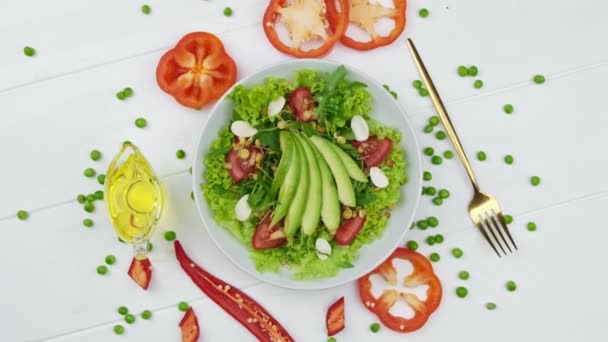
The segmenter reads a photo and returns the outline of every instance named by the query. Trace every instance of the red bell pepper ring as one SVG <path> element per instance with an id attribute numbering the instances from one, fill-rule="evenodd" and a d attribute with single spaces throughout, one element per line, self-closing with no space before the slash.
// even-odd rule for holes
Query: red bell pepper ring
<path id="1" fill-rule="evenodd" d="M 442 296 L 442 287 L 438 278 L 434 273 L 431 263 L 426 257 L 407 248 L 397 248 L 390 257 L 374 270 L 358 280 L 360 298 L 367 309 L 374 313 L 386 327 L 397 332 L 407 333 L 420 329 L 427 321 L 430 316 L 439 306 Z M 394 289 L 385 289 L 378 298 L 374 297 L 371 291 L 372 287 L 371 276 L 377 274 L 381 276 L 392 286 L 396 286 L 398 282 L 397 271 L 393 265 L 393 261 L 397 259 L 409 261 L 413 266 L 413 272 L 404 278 L 403 283 L 404 288 L 412 288 L 423 285 L 428 285 L 426 300 L 422 301 L 414 294 L 406 291 L 400 293 Z M 395 316 L 389 312 L 391 308 L 400 297 L 414 310 L 414 316 L 410 319 L 399 316 Z"/>
<path id="2" fill-rule="evenodd" d="M 152 274 L 152 266 L 148 258 L 138 259 L 134 257 L 128 271 L 129 276 L 142 288 L 147 291 L 151 280 Z"/>
<path id="3" fill-rule="evenodd" d="M 197 317 L 192 308 L 190 307 L 186 312 L 183 317 L 179 323 L 179 326 L 181 329 L 182 342 L 195 342 L 199 340 L 200 330 Z"/>
<path id="4" fill-rule="evenodd" d="M 326 316 L 327 336 L 334 336 L 345 328 L 345 306 L 344 297 L 342 297 L 329 307 Z"/>
<path id="5" fill-rule="evenodd" d="M 211 299 L 252 333 L 260 342 L 291 342 L 295 341 L 276 319 L 253 299 L 241 291 L 211 274 L 193 262 L 185 252 L 180 242 L 177 239 L 174 243 L 176 257 L 181 266 L 186 273 L 199 288 Z"/>
<path id="6" fill-rule="evenodd" d="M 342 44 L 354 49 L 363 51 L 370 50 L 393 43 L 404 31 L 406 23 L 406 0 L 393 0 L 394 8 L 383 7 L 382 5 L 369 3 L 369 0 L 351 0 L 350 4 L 349 21 L 360 27 L 368 33 L 371 37 L 370 41 L 361 42 L 354 39 L 345 34 L 340 40 Z M 380 36 L 376 31 L 374 25 L 382 18 L 390 18 L 395 21 L 395 25 L 391 32 L 386 36 Z M 338 25 L 340 19 L 334 8 L 328 6 L 327 10 L 330 27 L 334 27 Z"/>
<path id="7" fill-rule="evenodd" d="M 262 23 L 264 31 L 270 43 L 279 51 L 298 58 L 314 58 L 327 54 L 344 34 L 348 26 L 348 15 L 349 9 L 348 0 L 294 0 L 289 2 L 285 0 L 271 0 L 265 12 Z M 287 28 L 294 46 L 285 45 L 280 39 L 275 27 L 279 19 Z M 323 44 L 316 48 L 308 50 L 301 49 L 301 45 L 316 37 L 323 39 Z M 333 25 L 328 33 L 329 11 L 333 14 L 332 21 Z M 340 12 L 336 8 L 335 1 L 339 2 Z"/>

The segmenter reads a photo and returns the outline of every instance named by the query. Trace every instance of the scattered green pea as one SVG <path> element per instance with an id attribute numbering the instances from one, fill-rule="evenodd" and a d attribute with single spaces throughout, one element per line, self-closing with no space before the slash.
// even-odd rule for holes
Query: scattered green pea
<path id="1" fill-rule="evenodd" d="M 426 147 L 425 149 L 424 147 L 423 153 L 428 156 L 432 156 L 434 153 L 434 149 L 431 147 Z"/>
<path id="2" fill-rule="evenodd" d="M 133 95 L 133 89 L 131 87 L 127 87 L 122 90 L 124 91 L 122 91 L 125 96 L 125 97 L 129 97 Z"/>
<path id="3" fill-rule="evenodd" d="M 23 210 L 19 210 L 17 213 L 17 217 L 18 219 L 23 221 L 28 219 L 29 217 L 29 213 L 27 211 Z"/>
<path id="4" fill-rule="evenodd" d="M 447 150 L 443 152 L 443 155 L 445 159 L 452 159 L 454 155 L 453 151 L 449 150 Z"/>
<path id="5" fill-rule="evenodd" d="M 164 236 L 165 240 L 170 241 L 174 241 L 176 238 L 176 233 L 173 231 L 166 231 L 164 234 Z"/>
<path id="6" fill-rule="evenodd" d="M 125 315 L 128 313 L 128 308 L 125 306 L 120 306 L 117 311 L 118 311 L 119 314 L 124 316 Z"/>
<path id="7" fill-rule="evenodd" d="M 530 183 L 534 186 L 538 186 L 541 182 L 541 181 L 540 177 L 536 176 L 532 176 L 530 179 Z"/>
<path id="8" fill-rule="evenodd" d="M 124 332 L 124 327 L 121 325 L 115 325 L 113 328 L 114 333 L 117 335 L 122 335 Z"/>
<path id="9" fill-rule="evenodd" d="M 226 7 L 223 12 L 226 17 L 228 17 L 232 16 L 233 12 L 232 8 L 228 7 Z"/>
<path id="10" fill-rule="evenodd" d="M 89 177 L 90 178 L 95 176 L 96 175 L 96 171 L 95 170 L 91 168 L 86 168 L 83 173 L 85 177 Z"/>
<path id="11" fill-rule="evenodd" d="M 434 199 L 433 197 L 432 203 L 436 205 L 437 206 L 438 206 L 442 205 L 443 201 L 443 199 L 439 197 L 435 197 Z"/>
<path id="12" fill-rule="evenodd" d="M 511 292 L 516 290 L 517 286 L 515 282 L 511 280 L 509 280 L 506 284 L 506 289 Z"/>
<path id="13" fill-rule="evenodd" d="M 461 258 L 463 255 L 463 251 L 459 248 L 453 248 L 451 252 L 452 252 L 452 255 L 456 258 Z"/>
<path id="14" fill-rule="evenodd" d="M 36 51 L 35 49 L 29 46 L 25 46 L 27 47 L 24 47 L 23 51 L 26 56 L 31 57 L 35 55 Z"/>
<path id="15" fill-rule="evenodd" d="M 86 202 L 84 205 L 84 209 L 85 211 L 90 213 L 94 211 L 95 209 L 94 203 L 92 202 Z"/>
<path id="16" fill-rule="evenodd" d="M 127 140 L 125 140 L 124 142 L 123 140 L 122 146 L 128 145 L 132 144 L 131 141 Z"/>
<path id="17" fill-rule="evenodd" d="M 439 189 L 438 196 L 442 199 L 447 199 L 450 195 L 449 191 L 446 189 L 441 189 L 440 191 Z"/>
<path id="18" fill-rule="evenodd" d="M 430 125 L 425 125 L 424 129 L 423 130 L 424 133 L 428 134 L 432 132 L 434 128 L 433 127 L 433 126 L 429 124 Z"/>
<path id="19" fill-rule="evenodd" d="M 545 81 L 545 77 L 542 75 L 538 74 L 533 77 L 533 79 L 534 83 L 539 84 L 543 84 Z"/>
<path id="20" fill-rule="evenodd" d="M 430 227 L 434 228 L 438 226 L 439 225 L 439 221 L 436 217 L 432 216 L 431 216 L 427 218 L 427 222 Z"/>
<path id="21" fill-rule="evenodd" d="M 441 156 L 435 155 L 431 157 L 431 160 L 432 164 L 437 165 L 438 165 L 442 164 L 443 160 Z"/>
<path id="22" fill-rule="evenodd" d="M 463 287 L 464 286 L 460 286 L 456 288 L 456 292 L 457 296 L 461 298 L 465 298 L 468 294 L 468 292 L 467 288 Z"/>
<path id="23" fill-rule="evenodd" d="M 180 149 L 176 151 L 176 157 L 179 159 L 184 159 L 186 156 L 186 152 L 184 150 Z"/>
<path id="24" fill-rule="evenodd" d="M 141 7 L 141 9 L 142 13 L 147 14 L 145 15 L 150 14 L 151 10 L 151 7 L 148 5 L 146 4 Z"/>
<path id="25" fill-rule="evenodd" d="M 192 175 L 192 167 L 190 167 L 189 170 L 189 174 Z"/>
<path id="26" fill-rule="evenodd" d="M 464 271 L 460 271 L 458 275 L 459 279 L 464 280 L 468 280 L 470 276 L 469 272 L 462 270 Z"/>
<path id="27" fill-rule="evenodd" d="M 432 186 L 425 188 L 425 194 L 430 196 L 434 196 L 436 193 L 436 188 Z"/>
<path id="28" fill-rule="evenodd" d="M 504 158 L 504 162 L 509 165 L 513 164 L 514 160 L 513 156 L 511 155 L 505 155 Z"/>
<path id="29" fill-rule="evenodd" d="M 183 301 L 178 304 L 178 309 L 183 312 L 187 311 L 189 308 L 190 307 L 188 303 Z"/>
<path id="30" fill-rule="evenodd" d="M 83 220 L 83 224 L 85 227 L 89 227 L 89 228 L 93 226 L 94 224 L 93 220 L 88 218 L 87 218 Z"/>
<path id="31" fill-rule="evenodd" d="M 423 174 L 423 179 L 424 181 L 428 181 L 432 180 L 432 174 L 430 172 L 426 171 L 424 171 Z"/>
<path id="32" fill-rule="evenodd" d="M 99 174 L 97 178 L 98 182 L 100 185 L 104 185 L 106 176 L 103 174 Z"/>
<path id="33" fill-rule="evenodd" d="M 392 91 L 389 91 L 389 92 L 394 99 L 398 99 L 398 94 L 394 91 L 390 90 Z"/>
<path id="34" fill-rule="evenodd" d="M 425 241 L 426 241 L 427 244 L 432 246 L 433 245 L 436 243 L 436 240 L 434 236 L 428 236 Z"/>
<path id="35" fill-rule="evenodd" d="M 444 131 L 438 131 L 436 134 L 436 138 L 439 140 L 443 140 L 446 139 L 447 135 Z"/>
<path id="36" fill-rule="evenodd" d="M 419 245 L 417 242 L 418 241 L 410 240 L 406 243 L 407 248 L 411 250 L 416 251 L 418 249 Z"/>
<path id="37" fill-rule="evenodd" d="M 96 199 L 94 194 L 92 192 L 90 195 L 89 193 L 86 197 L 86 201 L 91 202 L 95 201 Z"/>
<path id="38" fill-rule="evenodd" d="M 127 97 L 126 96 L 123 91 L 120 91 L 116 93 L 116 95 L 117 99 L 122 100 L 123 100 Z"/>
<path id="39" fill-rule="evenodd" d="M 419 95 L 423 97 L 425 97 L 429 95 L 429 94 L 428 90 L 424 88 L 420 88 L 419 90 L 418 88 Z"/>
<path id="40" fill-rule="evenodd" d="M 467 73 L 470 76 L 477 76 L 479 71 L 477 67 L 473 65 L 468 68 Z"/>
<path id="41" fill-rule="evenodd" d="M 329 337 L 327 340 L 327 342 L 337 342 L 337 339 L 336 338 L 332 336 L 333 337 Z"/>
<path id="42" fill-rule="evenodd" d="M 79 194 L 77 197 L 77 202 L 81 204 L 85 203 L 86 199 L 86 198 L 83 194 Z"/>
<path id="43" fill-rule="evenodd" d="M 101 275 L 105 275 L 108 271 L 108 270 L 107 266 L 103 265 L 99 265 L 97 268 L 97 273 Z"/>
<path id="44" fill-rule="evenodd" d="M 427 18 L 429 15 L 429 10 L 425 8 L 423 8 L 419 10 L 419 16 L 423 18 Z"/>
<path id="45" fill-rule="evenodd" d="M 135 321 L 135 316 L 131 314 L 126 314 L 124 317 L 125 322 L 128 324 L 133 324 Z"/>
<path id="46" fill-rule="evenodd" d="M 141 128 L 143 128 L 147 126 L 147 120 L 143 118 L 137 118 L 135 121 L 135 123 L 136 127 Z"/>
<path id="47" fill-rule="evenodd" d="M 104 196 L 104 192 L 101 190 L 97 190 L 96 192 L 95 190 L 94 196 L 96 200 L 103 200 Z"/>
<path id="48" fill-rule="evenodd" d="M 370 326 L 370 330 L 374 333 L 377 333 L 380 329 L 380 325 L 378 323 L 374 323 Z"/>
<path id="49" fill-rule="evenodd" d="M 426 220 L 419 220 L 416 225 L 417 225 L 418 228 L 422 230 L 426 230 L 428 228 L 428 224 Z"/>
<path id="50" fill-rule="evenodd" d="M 440 259 L 440 255 L 438 253 L 434 252 L 430 254 L 430 260 L 433 262 L 438 262 Z"/>
<path id="51" fill-rule="evenodd" d="M 537 226 L 535 222 L 529 222 L 527 225 L 527 229 L 530 231 L 536 231 Z"/>
<path id="52" fill-rule="evenodd" d="M 496 309 L 497 307 L 497 305 L 496 304 L 492 302 L 488 302 L 487 304 L 486 302 L 486 308 L 491 311 Z"/>
<path id="53" fill-rule="evenodd" d="M 464 77 L 468 75 L 468 68 L 462 65 L 460 66 L 458 66 L 457 71 L 458 75 L 462 77 Z"/>
<path id="54" fill-rule="evenodd" d="M 149 320 L 152 316 L 152 312 L 149 310 L 144 310 L 141 314 L 141 318 L 145 320 Z"/>
<path id="55" fill-rule="evenodd" d="M 439 234 L 435 235 L 435 242 L 438 244 L 440 244 L 444 242 L 444 236 L 442 234 Z"/>
<path id="56" fill-rule="evenodd" d="M 420 80 L 414 80 L 412 83 L 412 84 L 415 89 L 419 89 L 422 88 L 422 81 Z"/>
<path id="57" fill-rule="evenodd" d="M 439 123 L 439 119 L 438 117 L 434 115 L 429 118 L 429 124 L 433 126 L 437 126 Z"/>
<path id="58" fill-rule="evenodd" d="M 192 200 L 194 200 L 194 196 L 193 192 L 190 192 L 190 196 Z"/>
<path id="59" fill-rule="evenodd" d="M 503 107 L 503 109 L 506 114 L 509 114 L 513 113 L 514 109 L 513 105 L 511 104 L 505 104 Z"/>
<path id="60" fill-rule="evenodd" d="M 105 259 L 105 261 L 107 265 L 111 265 L 115 264 L 116 260 L 116 257 L 113 255 L 107 255 Z"/>
<path id="61" fill-rule="evenodd" d="M 483 81 L 478 79 L 479 80 L 475 80 L 473 86 L 475 87 L 473 88 L 479 89 L 483 87 Z"/>
<path id="62" fill-rule="evenodd" d="M 94 161 L 98 161 L 102 156 L 101 152 L 98 150 L 92 150 L 90 153 L 90 158 Z"/>
<path id="63" fill-rule="evenodd" d="M 153 246 L 152 242 L 148 241 L 147 247 L 147 251 L 150 252 L 153 250 Z"/>
<path id="64" fill-rule="evenodd" d="M 505 217 L 504 218 L 505 224 L 509 224 L 512 223 L 513 219 L 512 215 L 508 214 L 507 214 L 503 216 Z"/>

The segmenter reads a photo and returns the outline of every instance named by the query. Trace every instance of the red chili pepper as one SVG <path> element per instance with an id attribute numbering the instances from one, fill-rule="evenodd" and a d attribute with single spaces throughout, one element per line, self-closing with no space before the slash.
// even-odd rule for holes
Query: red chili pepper
<path id="1" fill-rule="evenodd" d="M 141 287 L 146 291 L 149 286 L 152 275 L 152 266 L 150 262 L 147 258 L 141 260 L 134 257 L 128 271 L 129 276 Z"/>
<path id="2" fill-rule="evenodd" d="M 234 287 L 217 278 L 193 262 L 185 252 L 180 242 L 177 239 L 174 243 L 176 257 L 180 265 L 196 285 L 211 299 L 245 327 L 256 337 L 263 342 L 290 342 L 294 340 L 275 318 L 253 299 L 241 291 Z"/>
<path id="3" fill-rule="evenodd" d="M 199 340 L 200 330 L 197 317 L 192 308 L 190 307 L 186 312 L 183 317 L 179 323 L 179 326 L 181 329 L 182 342 L 195 342 Z"/>
<path id="4" fill-rule="evenodd" d="M 345 306 L 344 297 L 342 297 L 330 306 L 328 310 L 326 315 L 326 319 L 327 335 L 331 336 L 335 335 L 341 331 L 345 328 Z"/>

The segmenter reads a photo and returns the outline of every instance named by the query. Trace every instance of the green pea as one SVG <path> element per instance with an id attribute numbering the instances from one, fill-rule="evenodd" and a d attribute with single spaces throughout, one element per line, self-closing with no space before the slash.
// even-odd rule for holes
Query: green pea
<path id="1" fill-rule="evenodd" d="M 374 323 L 370 326 L 370 330 L 374 333 L 377 333 L 380 329 L 380 325 L 378 323 Z"/>
<path id="2" fill-rule="evenodd" d="M 447 150 L 443 152 L 443 154 L 444 158 L 448 159 L 452 159 L 454 155 L 453 151 L 449 150 Z"/>
<path id="3" fill-rule="evenodd" d="M 392 91 L 389 91 L 389 92 L 394 99 L 398 99 L 398 94 L 394 91 L 390 90 Z"/>
<path id="4" fill-rule="evenodd" d="M 458 75 L 462 77 L 464 77 L 468 75 L 468 68 L 462 65 L 460 66 L 458 66 L 457 71 Z"/>
<path id="5" fill-rule="evenodd" d="M 535 222 L 529 222 L 527 225 L 527 229 L 530 231 L 536 231 L 537 226 Z"/>
<path id="6" fill-rule="evenodd" d="M 95 211 L 95 207 L 93 203 L 94 202 L 86 202 L 84 205 L 84 209 L 85 211 L 90 213 L 94 211 Z"/>
<path id="7" fill-rule="evenodd" d="M 100 185 L 104 185 L 105 181 L 105 177 L 107 177 L 103 174 L 99 174 L 97 178 L 98 182 Z"/>
<path id="8" fill-rule="evenodd" d="M 116 260 L 116 257 L 113 255 L 108 255 L 107 257 L 106 255 L 105 261 L 107 265 L 111 265 L 115 264 Z"/>
<path id="9" fill-rule="evenodd" d="M 118 311 L 119 314 L 124 316 L 125 315 L 128 313 L 128 308 L 125 306 L 120 306 L 117 311 Z"/>
<path id="10" fill-rule="evenodd" d="M 442 199 L 447 199 L 450 195 L 449 191 L 446 189 L 441 189 L 440 191 L 439 189 L 438 196 Z"/>
<path id="11" fill-rule="evenodd" d="M 135 321 L 135 316 L 131 314 L 128 314 L 124 316 L 124 319 L 127 324 L 133 324 Z"/>
<path id="12" fill-rule="evenodd" d="M 113 328 L 114 333 L 117 335 L 121 335 L 123 334 L 125 329 L 124 328 L 122 325 L 115 325 Z"/>
<path id="13" fill-rule="evenodd" d="M 94 161 L 95 161 L 99 160 L 102 156 L 101 152 L 97 150 L 92 150 L 90 153 L 90 158 Z"/>
<path id="14" fill-rule="evenodd" d="M 150 252 L 153 250 L 153 246 L 152 242 L 148 241 L 147 247 L 147 251 Z"/>
<path id="15" fill-rule="evenodd" d="M 85 203 L 86 199 L 86 198 L 83 194 L 79 194 L 77 197 L 77 202 L 81 204 Z"/>
<path id="16" fill-rule="evenodd" d="M 436 188 L 432 186 L 428 187 L 427 186 L 425 193 L 426 195 L 433 196 L 436 194 Z"/>
<path id="17" fill-rule="evenodd" d="M 141 9 L 142 13 L 147 14 L 145 15 L 150 14 L 151 10 L 151 7 L 148 5 L 146 4 L 141 7 Z"/>
<path id="18" fill-rule="evenodd" d="M 440 259 L 440 255 L 437 253 L 434 252 L 430 254 L 430 260 L 433 262 L 438 262 Z"/>
<path id="19" fill-rule="evenodd" d="M 431 147 L 426 147 L 425 149 L 424 147 L 423 153 L 428 156 L 432 156 L 434 153 L 434 149 Z"/>
<path id="20" fill-rule="evenodd" d="M 190 192 L 190 196 L 192 200 L 194 200 L 194 196 L 193 192 Z"/>
<path id="21" fill-rule="evenodd" d="M 468 68 L 467 72 L 469 76 L 477 76 L 479 71 L 477 67 L 473 65 Z"/>
<path id="22" fill-rule="evenodd" d="M 90 178 L 95 176 L 96 175 L 96 171 L 95 170 L 91 168 L 86 168 L 83 173 L 85 177 L 86 177 Z"/>
<path id="23" fill-rule="evenodd" d="M 228 17 L 232 16 L 233 12 L 233 11 L 230 7 L 226 7 L 223 12 L 226 17 Z"/>
<path id="24" fill-rule="evenodd" d="M 188 303 L 183 301 L 178 304 L 178 309 L 183 312 L 187 311 L 189 308 L 190 307 Z"/>
<path id="25" fill-rule="evenodd" d="M 91 202 L 95 201 L 96 199 L 94 194 L 92 192 L 90 195 L 89 193 L 86 197 L 86 201 Z"/>
<path id="26" fill-rule="evenodd" d="M 29 46 L 25 46 L 27 47 L 24 47 L 23 51 L 26 56 L 31 57 L 35 55 L 36 51 L 35 49 Z"/>
<path id="27" fill-rule="evenodd" d="M 461 258 L 463 255 L 463 251 L 459 248 L 453 248 L 451 252 L 452 252 L 452 255 L 456 258 Z"/>
<path id="28" fill-rule="evenodd" d="M 429 124 L 433 126 L 437 126 L 439 123 L 439 118 L 436 116 L 431 116 L 429 119 Z"/>
<path id="29" fill-rule="evenodd" d="M 434 199 L 433 197 L 432 203 L 436 205 L 437 206 L 438 206 L 442 205 L 443 201 L 443 199 L 439 197 L 435 197 Z"/>
<path id="30" fill-rule="evenodd" d="M 424 181 L 428 181 L 432 180 L 432 174 L 430 172 L 426 171 L 424 171 L 423 174 L 423 179 Z"/>
<path id="31" fill-rule="evenodd" d="M 418 228 L 422 230 L 426 230 L 428 228 L 428 224 L 427 221 L 423 220 L 419 220 L 416 225 L 417 225 Z"/>
<path id="32" fill-rule="evenodd" d="M 429 16 L 429 10 L 425 8 L 423 8 L 419 10 L 419 16 L 423 18 L 425 18 Z"/>
<path id="33" fill-rule="evenodd" d="M 541 182 L 541 181 L 540 177 L 536 176 L 532 176 L 530 179 L 530 183 L 534 186 L 538 186 Z"/>
<path id="34" fill-rule="evenodd" d="M 101 275 L 105 275 L 108 271 L 108 270 L 107 266 L 103 265 L 99 265 L 97 268 L 97 273 Z"/>
<path id="35" fill-rule="evenodd" d="M 189 174 L 192 175 L 192 167 L 190 167 L 189 170 Z"/>
<path id="36" fill-rule="evenodd" d="M 104 196 L 104 192 L 101 190 L 97 190 L 96 192 L 95 190 L 94 196 L 96 200 L 103 200 Z"/>
<path id="37" fill-rule="evenodd" d="M 439 225 L 439 221 L 436 217 L 432 216 L 431 216 L 427 218 L 427 222 L 430 227 L 434 228 L 438 226 Z"/>
<path id="38" fill-rule="evenodd" d="M 333 337 L 329 337 L 327 340 L 327 342 L 337 342 L 337 339 L 336 338 L 332 336 Z"/>
<path id="39" fill-rule="evenodd" d="M 412 83 L 412 84 L 415 89 L 419 89 L 422 88 L 422 81 L 420 80 L 414 80 Z"/>
<path id="40" fill-rule="evenodd" d="M 186 152 L 184 150 L 180 149 L 176 151 L 176 157 L 179 159 L 184 159 L 186 156 Z"/>
<path id="41" fill-rule="evenodd" d="M 511 155 L 506 155 L 504 158 L 504 162 L 509 165 L 513 164 L 514 160 L 513 156 Z"/>
<path id="42" fill-rule="evenodd" d="M 444 131 L 438 131 L 436 134 L 436 138 L 439 140 L 443 140 L 446 139 L 447 135 Z"/>
<path id="43" fill-rule="evenodd" d="M 505 223 L 505 224 L 509 224 L 512 223 L 513 219 L 512 215 L 508 214 L 507 214 L 503 216 Z"/>
<path id="44" fill-rule="evenodd" d="M 470 276 L 469 272 L 462 270 L 464 271 L 460 271 L 458 275 L 459 279 L 464 280 L 468 280 Z"/>
<path id="45" fill-rule="evenodd" d="M 131 141 L 127 140 L 125 140 L 124 142 L 123 140 L 122 146 L 128 145 L 132 144 Z"/>
<path id="46" fill-rule="evenodd" d="M 478 79 L 479 80 L 475 80 L 473 86 L 474 84 L 474 88 L 479 89 L 483 87 L 483 81 Z"/>
<path id="47" fill-rule="evenodd" d="M 418 88 L 419 95 L 423 97 L 425 97 L 429 95 L 429 94 L 428 90 L 424 88 L 420 88 L 419 90 Z"/>
<path id="48" fill-rule="evenodd" d="M 122 91 L 125 96 L 125 97 L 129 97 L 133 95 L 133 89 L 131 87 L 127 87 L 122 90 L 124 91 Z"/>
<path id="49" fill-rule="evenodd" d="M 435 236 L 428 236 L 425 241 L 426 241 L 427 244 L 432 246 L 433 245 L 437 242 L 436 241 Z"/>
<path id="50" fill-rule="evenodd" d="M 433 126 L 429 124 L 424 127 L 423 132 L 428 134 L 432 132 L 434 128 L 433 127 Z"/>
<path id="51" fill-rule="evenodd" d="M 506 284 L 506 289 L 511 292 L 516 290 L 517 286 L 515 282 L 511 280 L 509 280 Z"/>
<path id="52" fill-rule="evenodd" d="M 432 164 L 437 165 L 438 165 L 442 164 L 443 160 L 441 156 L 435 155 L 431 157 L 431 160 Z"/>
<path id="53" fill-rule="evenodd" d="M 173 231 L 166 231 L 164 234 L 164 236 L 165 240 L 170 241 L 174 241 L 176 238 L 176 233 Z"/>
<path id="54" fill-rule="evenodd" d="M 135 123 L 136 127 L 141 128 L 143 128 L 147 126 L 147 120 L 143 118 L 137 118 L 135 121 Z"/>
<path id="55" fill-rule="evenodd" d="M 456 288 L 456 292 L 457 296 L 461 298 L 465 298 L 468 294 L 468 292 L 467 288 L 463 287 L 464 286 L 460 286 Z"/>
<path id="56" fill-rule="evenodd" d="M 439 234 L 435 235 L 435 242 L 438 244 L 440 244 L 444 242 L 444 236 L 442 234 Z"/>
<path id="57" fill-rule="evenodd" d="M 543 84 L 545 81 L 545 77 L 542 75 L 538 74 L 533 77 L 533 79 L 534 83 L 539 84 Z"/>
<path id="58" fill-rule="evenodd" d="M 92 220 L 88 218 L 87 218 L 83 220 L 83 224 L 85 227 L 89 227 L 89 228 L 93 226 L 94 224 L 93 220 Z"/>
<path id="59" fill-rule="evenodd" d="M 18 219 L 23 221 L 28 219 L 29 217 L 29 213 L 27 211 L 23 210 L 19 210 L 17 213 L 17 217 Z"/>
<path id="60" fill-rule="evenodd" d="M 496 309 L 497 307 L 497 305 L 496 304 L 492 302 L 488 302 L 487 304 L 486 302 L 486 308 L 491 311 Z"/>
<path id="61" fill-rule="evenodd" d="M 503 106 L 503 109 L 506 114 L 510 114 L 513 113 L 514 109 L 513 105 L 509 104 L 507 104 Z"/>
<path id="62" fill-rule="evenodd" d="M 120 100 L 123 100 L 127 97 L 126 96 L 123 91 L 120 91 L 116 93 L 116 97 Z"/>
<path id="63" fill-rule="evenodd" d="M 477 159 L 480 161 L 485 161 L 487 158 L 487 156 L 485 152 L 483 151 L 479 151 L 477 154 Z"/>
<path id="64" fill-rule="evenodd" d="M 141 318 L 145 320 L 149 320 L 152 316 L 152 312 L 149 310 L 144 310 L 141 314 Z"/>
<path id="65" fill-rule="evenodd" d="M 418 249 L 419 245 L 417 242 L 418 241 L 410 240 L 406 243 L 407 248 L 411 250 L 416 251 Z"/>

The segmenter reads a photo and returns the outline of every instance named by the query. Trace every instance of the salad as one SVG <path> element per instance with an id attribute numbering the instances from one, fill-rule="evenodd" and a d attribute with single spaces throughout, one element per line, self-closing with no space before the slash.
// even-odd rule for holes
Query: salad
<path id="1" fill-rule="evenodd" d="M 361 247 L 382 236 L 393 209 L 400 197 L 400 187 L 407 182 L 405 153 L 399 145 L 401 134 L 395 129 L 377 122 L 371 115 L 373 100 L 364 83 L 348 80 L 344 66 L 340 66 L 332 72 L 313 70 L 296 70 L 293 79 L 267 78 L 262 84 L 251 87 L 238 86 L 227 96 L 234 104 L 230 122 L 212 143 L 204 161 L 206 169 L 201 189 L 216 221 L 229 231 L 249 249 L 257 270 L 261 272 L 277 272 L 283 267 L 289 268 L 295 279 L 311 279 L 335 276 L 341 268 L 352 268 Z"/>

